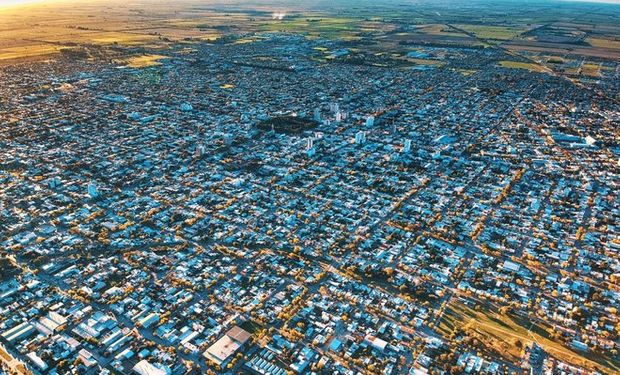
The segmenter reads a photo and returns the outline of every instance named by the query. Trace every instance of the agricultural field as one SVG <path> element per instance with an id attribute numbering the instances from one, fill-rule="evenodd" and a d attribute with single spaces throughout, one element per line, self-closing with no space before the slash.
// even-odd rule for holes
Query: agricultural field
<path id="1" fill-rule="evenodd" d="M 462 24 L 460 25 L 454 25 L 458 28 L 466 31 L 475 35 L 479 38 L 483 39 L 502 40 L 508 40 L 513 39 L 523 33 L 528 31 L 531 27 L 513 26 L 497 26 L 475 25 L 470 25 Z"/>
<path id="2" fill-rule="evenodd" d="M 192 41 L 197 42 L 212 41 L 226 34 L 251 32 L 256 30 L 257 22 L 250 21 L 251 16 L 246 13 L 225 14 L 209 9 L 200 9 L 190 12 L 181 12 L 190 5 L 182 3 L 176 3 L 172 6 L 155 3 L 150 5 L 147 10 L 134 8 L 131 3 L 109 6 L 105 3 L 93 2 L 78 8 L 68 3 L 35 4 L 18 8 L 8 8 L 0 12 L 0 61 L 22 61 L 33 58 L 39 59 L 49 56 L 57 55 L 60 49 L 82 45 L 91 45 L 103 47 L 167 47 L 174 43 Z M 168 18 L 170 12 L 176 14 L 181 18 Z M 269 15 L 264 15 L 262 22 L 270 19 Z"/>
<path id="3" fill-rule="evenodd" d="M 0 59 L 5 62 L 34 58 L 39 59 L 57 55 L 59 49 L 83 45 L 92 45 L 105 47 L 127 47 L 168 48 L 177 43 L 213 42 L 223 37 L 233 36 L 232 43 L 247 43 L 259 40 L 261 33 L 281 32 L 304 35 L 309 39 L 343 40 L 353 43 L 361 40 L 370 50 L 397 52 L 404 46 L 418 46 L 488 47 L 499 44 L 515 53 L 549 53 L 561 56 L 569 53 L 595 57 L 612 57 L 620 55 L 620 42 L 610 37 L 617 31 L 601 14 L 589 15 L 581 24 L 574 24 L 560 11 L 553 19 L 533 10 L 511 10 L 510 16 L 499 16 L 494 24 L 487 24 L 476 9 L 458 7 L 446 13 L 433 12 L 431 7 L 425 12 L 410 11 L 396 7 L 347 7 L 344 3 L 338 11 L 330 13 L 318 10 L 319 5 L 299 5 L 292 7 L 277 7 L 267 4 L 249 4 L 239 1 L 213 1 L 206 5 L 184 0 L 171 5 L 154 3 L 145 8 L 131 1 L 113 6 L 104 2 L 94 1 L 78 9 L 69 3 L 58 2 L 23 7 L 19 13 L 9 8 L 0 14 Z M 579 45 L 567 45 L 544 42 L 558 37 L 557 33 L 564 35 L 577 35 L 585 41 Z M 538 67 L 512 66 L 512 67 L 538 70 Z"/>
<path id="4" fill-rule="evenodd" d="M 600 65 L 598 64 L 588 63 L 584 63 L 581 67 L 581 74 L 586 76 L 593 77 L 599 77 L 601 76 L 601 72 Z"/>
<path id="5" fill-rule="evenodd" d="M 41 44 L 33 45 L 19 46 L 4 48 L 0 48 L 0 62 L 12 60 L 35 59 L 39 59 L 43 57 L 54 55 L 59 53 L 60 49 L 58 46 L 53 45 Z"/>
<path id="6" fill-rule="evenodd" d="M 591 45 L 595 47 L 614 49 L 620 50 L 620 40 L 616 40 L 611 38 L 608 39 L 604 38 L 600 38 L 596 37 L 598 38 L 587 38 L 586 41 Z"/>
<path id="7" fill-rule="evenodd" d="M 465 35 L 461 32 L 456 30 L 455 29 L 443 24 L 431 24 L 427 25 L 421 25 L 416 28 L 416 31 L 425 34 L 431 35 L 454 36 L 459 36 L 461 37 Z"/>
<path id="8" fill-rule="evenodd" d="M 540 65 L 533 63 L 524 62 L 520 62 L 504 60 L 499 62 L 499 65 L 506 68 L 523 69 L 525 69 L 534 72 L 549 72 L 549 69 L 546 68 Z"/>
<path id="9" fill-rule="evenodd" d="M 302 34 L 306 34 L 313 37 L 319 37 L 331 39 L 340 38 L 352 40 L 358 38 L 360 33 L 363 32 L 359 20 L 351 18 L 321 17 L 316 16 L 310 17 L 295 16 L 281 20 L 276 19 L 262 25 L 258 29 L 265 32 L 282 32 Z M 366 27 L 367 31 L 373 30 Z"/>
<path id="10" fill-rule="evenodd" d="M 136 56 L 129 58 L 124 61 L 128 67 L 136 68 L 140 68 L 154 66 L 161 65 L 160 60 L 168 58 L 168 57 L 160 55 L 143 55 L 141 56 Z"/>
<path id="11" fill-rule="evenodd" d="M 429 59 L 428 59 L 407 58 L 405 60 L 412 63 L 413 63 L 417 65 L 440 66 L 444 65 L 445 64 L 441 61 Z"/>

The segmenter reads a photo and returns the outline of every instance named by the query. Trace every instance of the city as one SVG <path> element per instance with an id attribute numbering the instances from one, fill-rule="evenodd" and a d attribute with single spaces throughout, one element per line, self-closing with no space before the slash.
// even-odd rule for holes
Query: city
<path id="1" fill-rule="evenodd" d="M 0 373 L 15 374 L 522 374 L 612 374 L 620 372 L 620 223 L 620 78 L 620 5 L 566 5 L 564 11 L 509 26 L 466 24 L 457 10 L 429 4 L 427 10 L 389 4 L 376 19 L 355 8 L 346 12 L 307 8 L 278 13 L 242 2 L 216 9 L 219 14 L 247 15 L 244 26 L 216 26 L 217 37 L 165 36 L 165 30 L 144 42 L 76 42 L 72 45 L 20 58 L 0 54 Z M 584 35 L 573 45 L 570 18 L 578 17 L 590 8 L 592 19 L 574 22 Z M 500 11 L 482 2 L 472 12 L 491 20 Z M 601 28 L 610 39 L 604 49 L 597 34 Z M 101 33 L 84 25 L 85 34 Z M 506 14 L 519 11 L 506 4 Z"/>

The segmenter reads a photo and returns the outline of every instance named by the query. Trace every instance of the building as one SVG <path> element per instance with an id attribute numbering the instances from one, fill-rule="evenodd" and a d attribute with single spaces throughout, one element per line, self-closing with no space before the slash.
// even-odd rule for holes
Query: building
<path id="1" fill-rule="evenodd" d="M 369 335 L 367 335 L 364 340 L 365 342 L 373 348 L 381 352 L 385 351 L 388 344 L 386 341 L 376 337 Z"/>
<path id="2" fill-rule="evenodd" d="M 97 198 L 99 194 L 98 193 L 97 184 L 96 186 L 95 182 L 91 182 L 88 184 L 87 191 L 89 196 L 93 199 Z"/>
<path id="3" fill-rule="evenodd" d="M 316 152 L 316 150 L 314 147 L 314 138 L 308 138 L 306 141 L 306 145 L 305 149 L 306 153 L 309 157 L 314 156 Z"/>
<path id="4" fill-rule="evenodd" d="M 314 121 L 319 122 L 321 121 L 321 113 L 319 108 L 315 108 L 314 111 L 313 117 Z"/>
<path id="5" fill-rule="evenodd" d="M 0 336 L 5 340 L 10 343 L 18 341 L 28 336 L 33 333 L 34 333 L 35 329 L 30 323 L 24 322 L 5 332 Z"/>
<path id="6" fill-rule="evenodd" d="M 370 127 L 374 126 L 375 118 L 374 116 L 370 116 L 366 118 L 365 126 Z"/>
<path id="7" fill-rule="evenodd" d="M 343 116 L 341 112 L 339 110 L 337 113 L 336 111 L 335 117 L 335 121 L 337 122 L 341 122 L 343 120 Z"/>
<path id="8" fill-rule="evenodd" d="M 196 148 L 194 155 L 194 156 L 196 159 L 200 158 L 205 154 L 206 150 L 205 146 L 203 145 L 198 145 Z"/>
<path id="9" fill-rule="evenodd" d="M 362 131 L 360 131 L 356 133 L 355 138 L 355 143 L 358 144 L 362 144 L 366 142 L 366 132 Z"/>
<path id="10" fill-rule="evenodd" d="M 404 153 L 409 153 L 411 150 L 411 145 L 412 143 L 410 139 L 406 139 L 404 143 L 403 150 Z"/>
<path id="11" fill-rule="evenodd" d="M 138 325 L 142 327 L 147 328 L 152 325 L 158 323 L 160 318 L 158 313 L 151 313 L 139 320 Z"/>
<path id="12" fill-rule="evenodd" d="M 167 375 L 171 374 L 171 370 L 165 366 L 152 364 L 146 360 L 140 360 L 132 369 L 134 373 L 141 375 Z"/>
<path id="13" fill-rule="evenodd" d="M 236 326 L 228 331 L 225 335 L 208 348 L 204 354 L 205 357 L 210 360 L 219 365 L 226 363 L 250 338 L 250 333 Z"/>

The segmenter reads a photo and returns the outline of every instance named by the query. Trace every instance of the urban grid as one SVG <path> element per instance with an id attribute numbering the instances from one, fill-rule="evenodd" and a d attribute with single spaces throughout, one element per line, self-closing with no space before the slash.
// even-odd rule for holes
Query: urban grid
<path id="1" fill-rule="evenodd" d="M 594 14 L 611 14 L 604 33 L 615 36 L 607 50 L 557 39 L 569 21 L 534 22 L 508 40 L 463 27 L 453 11 L 429 8 L 427 15 L 450 19 L 408 23 L 400 13 L 374 21 L 361 14 L 359 22 L 380 22 L 381 30 L 356 25 L 354 38 L 330 34 L 325 13 L 315 20 L 312 11 L 250 13 L 247 19 L 277 26 L 255 30 L 219 27 L 221 35 L 213 39 L 157 37 L 148 43 L 59 42 L 53 54 L 14 61 L 0 57 L 0 341 L 1 374 L 531 374 L 611 374 L 620 372 L 620 223 L 620 93 L 620 6 L 604 5 Z M 566 5 L 576 25 L 586 5 Z M 416 30 L 430 23 L 441 25 L 432 38 Z M 513 48 L 519 38 L 530 41 L 527 48 Z M 305 19 L 302 31 L 285 27 Z M 588 39 L 598 32 L 580 26 Z M 478 17 L 492 20 L 493 11 Z"/>

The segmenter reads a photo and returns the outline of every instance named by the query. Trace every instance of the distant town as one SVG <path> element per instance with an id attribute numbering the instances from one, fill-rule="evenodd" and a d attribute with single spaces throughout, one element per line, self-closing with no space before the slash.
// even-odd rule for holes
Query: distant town
<path id="1" fill-rule="evenodd" d="M 620 221 L 620 45 L 620 6 L 600 5 L 579 25 L 584 5 L 565 5 L 583 34 L 577 42 L 567 19 L 532 21 L 526 29 L 504 37 L 508 29 L 459 26 L 458 11 L 430 8 L 422 15 L 447 18 L 405 22 L 408 8 L 389 8 L 381 19 L 359 18 L 382 26 L 368 30 L 333 19 L 290 13 L 263 14 L 269 27 L 225 33 L 209 40 L 157 38 L 157 42 L 97 45 L 90 42 L 27 58 L 0 58 L 0 272 L 0 374 L 351 374 L 616 374 L 620 372 Z M 591 40 L 601 29 L 610 38 L 605 48 Z M 481 2 L 480 17 L 491 20 L 497 15 Z"/>

